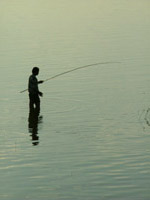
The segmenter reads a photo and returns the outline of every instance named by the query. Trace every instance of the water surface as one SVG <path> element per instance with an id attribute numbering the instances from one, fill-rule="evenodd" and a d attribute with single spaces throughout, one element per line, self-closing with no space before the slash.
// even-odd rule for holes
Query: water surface
<path id="1" fill-rule="evenodd" d="M 6 0 L 0 2 L 0 22 L 1 26 L 0 39 L 0 82 L 0 108 L 1 112 L 0 119 L 0 199 L 7 200 L 41 200 L 58 199 L 71 200 L 100 200 L 119 199 L 132 200 L 136 199 L 149 200 L 150 196 L 149 186 L 150 182 L 150 113 L 149 74 L 150 70 L 149 63 L 150 47 L 149 43 L 150 27 L 150 3 L 146 0 L 121 0 L 92 0 L 75 1 L 63 0 L 59 1 L 47 0 L 42 1 L 30 0 L 22 1 L 16 0 L 12 1 Z M 29 116 L 27 92 L 20 94 L 19 91 L 26 89 L 28 80 L 32 67 L 36 66 L 40 67 L 39 81 L 74 68 L 98 62 L 113 62 L 108 64 L 94 66 L 76 71 L 46 82 L 39 88 L 45 94 L 41 101 L 41 117 L 37 126 L 36 139 L 28 128 L 28 120 Z"/>

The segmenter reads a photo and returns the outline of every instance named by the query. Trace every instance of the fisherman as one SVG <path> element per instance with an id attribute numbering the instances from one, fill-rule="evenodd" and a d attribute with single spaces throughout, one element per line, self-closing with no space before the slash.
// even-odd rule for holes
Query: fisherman
<path id="1" fill-rule="evenodd" d="M 35 110 L 39 115 L 40 111 L 40 100 L 39 96 L 41 96 L 42 98 L 43 94 L 43 93 L 39 91 L 38 84 L 42 84 L 44 82 L 43 80 L 39 81 L 38 81 L 36 77 L 39 73 L 39 69 L 38 67 L 34 67 L 32 70 L 32 75 L 30 75 L 28 84 L 29 100 L 29 105 L 30 111 L 31 111 Z M 35 109 L 34 107 L 35 105 Z"/>

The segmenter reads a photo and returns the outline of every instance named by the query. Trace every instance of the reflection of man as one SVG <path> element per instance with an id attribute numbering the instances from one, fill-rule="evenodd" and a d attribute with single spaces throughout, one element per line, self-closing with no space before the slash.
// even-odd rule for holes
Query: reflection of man
<path id="1" fill-rule="evenodd" d="M 34 108 L 34 104 L 35 106 L 35 108 L 38 114 L 40 111 L 40 100 L 39 96 L 43 96 L 43 93 L 39 91 L 38 87 L 38 83 L 39 84 L 43 83 L 43 81 L 38 81 L 36 77 L 39 73 L 39 69 L 38 67 L 34 67 L 32 70 L 32 74 L 29 78 L 28 87 L 29 94 L 29 98 L 30 102 L 29 101 L 30 110 L 33 110 Z"/>
<path id="2" fill-rule="evenodd" d="M 28 123 L 29 132 L 31 133 L 32 139 L 32 144 L 34 145 L 38 145 L 39 143 L 38 139 L 39 141 L 38 132 L 38 113 L 34 110 L 30 110 L 29 114 Z"/>

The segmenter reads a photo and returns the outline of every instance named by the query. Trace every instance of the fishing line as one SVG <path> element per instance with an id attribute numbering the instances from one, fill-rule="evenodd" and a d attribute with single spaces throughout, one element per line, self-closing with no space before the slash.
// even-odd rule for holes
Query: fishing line
<path id="1" fill-rule="evenodd" d="M 103 62 L 99 63 L 96 63 L 83 66 L 72 69 L 58 74 L 49 78 L 45 79 L 44 82 L 54 79 L 60 76 L 64 75 L 68 73 L 70 73 L 77 70 L 83 69 L 89 67 L 99 65 L 112 64 L 121 63 L 119 62 Z M 29 89 L 25 89 L 25 90 L 19 92 L 22 93 L 28 90 Z"/>

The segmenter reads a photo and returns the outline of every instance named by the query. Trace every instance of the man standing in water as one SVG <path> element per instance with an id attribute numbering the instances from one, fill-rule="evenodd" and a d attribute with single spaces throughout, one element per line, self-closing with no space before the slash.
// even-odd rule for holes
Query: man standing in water
<path id="1" fill-rule="evenodd" d="M 41 96 L 42 98 L 43 94 L 43 93 L 39 91 L 38 86 L 38 84 L 40 84 L 44 82 L 45 81 L 38 81 L 36 77 L 39 73 L 39 69 L 38 67 L 34 67 L 32 70 L 32 75 L 30 75 L 28 84 L 29 98 L 29 104 L 30 112 L 35 111 L 36 111 L 37 114 L 41 113 L 40 112 L 40 100 L 39 96 Z M 34 107 L 35 105 L 35 109 Z"/>

